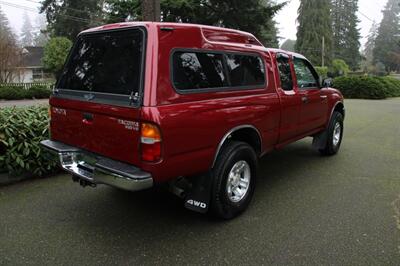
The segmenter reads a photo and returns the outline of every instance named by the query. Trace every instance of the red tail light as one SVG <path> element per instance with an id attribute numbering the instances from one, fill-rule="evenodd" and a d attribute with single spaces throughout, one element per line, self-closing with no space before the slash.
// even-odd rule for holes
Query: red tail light
<path id="1" fill-rule="evenodd" d="M 143 161 L 152 162 L 156 162 L 161 160 L 161 141 L 162 143 L 161 133 L 159 129 L 156 125 L 148 123 L 142 123 L 141 126 L 141 153 L 142 159 Z"/>

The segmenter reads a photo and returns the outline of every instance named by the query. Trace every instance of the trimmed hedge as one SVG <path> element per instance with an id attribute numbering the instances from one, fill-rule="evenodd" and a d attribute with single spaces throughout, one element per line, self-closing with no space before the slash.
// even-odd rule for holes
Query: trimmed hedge
<path id="1" fill-rule="evenodd" d="M 45 86 L 36 85 L 31 87 L 26 91 L 26 98 L 33 99 L 45 99 L 49 98 L 52 92 L 53 91 Z"/>
<path id="2" fill-rule="evenodd" d="M 22 87 L 0 87 L 0 99 L 11 100 L 19 100 L 24 99 L 26 94 L 26 90 Z"/>
<path id="3" fill-rule="evenodd" d="M 36 176 L 42 176 L 52 172 L 56 169 L 56 162 L 46 153 L 44 153 L 39 143 L 41 141 L 49 138 L 49 134 L 48 125 L 49 121 L 48 114 L 48 107 L 44 106 L 33 106 L 35 107 L 17 108 L 6 108 L 0 109 L 0 172 L 7 172 L 12 175 L 30 174 Z"/>
<path id="4" fill-rule="evenodd" d="M 339 77 L 334 79 L 333 86 L 338 89 L 342 92 L 345 98 L 372 99 L 385 99 L 389 97 L 400 97 L 400 81 L 393 78 L 387 77 L 377 77 L 363 76 L 361 77 Z"/>
<path id="5" fill-rule="evenodd" d="M 378 77 L 378 79 L 380 79 L 382 83 L 384 83 L 387 88 L 388 92 L 388 97 L 400 97 L 400 80 L 387 76 L 389 77 Z"/>
<path id="6" fill-rule="evenodd" d="M 49 98 L 52 92 L 53 91 L 45 86 L 39 85 L 33 85 L 28 89 L 18 86 L 6 87 L 8 86 L 1 86 L 0 89 L 0 99 L 9 100 L 35 99 L 44 99 Z"/>

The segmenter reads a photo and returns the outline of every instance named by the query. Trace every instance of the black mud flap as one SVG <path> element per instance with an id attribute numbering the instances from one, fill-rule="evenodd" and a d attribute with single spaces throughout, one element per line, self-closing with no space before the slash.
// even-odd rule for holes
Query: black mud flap
<path id="1" fill-rule="evenodd" d="M 203 175 L 199 176 L 193 178 L 192 188 L 187 192 L 185 199 L 185 208 L 196 212 L 203 213 L 207 213 L 209 208 L 211 198 L 212 180 L 212 175 L 210 172 Z"/>
<path id="2" fill-rule="evenodd" d="M 327 130 L 324 130 L 324 131 L 314 136 L 312 145 L 314 149 L 319 150 L 325 149 L 327 144 Z"/>

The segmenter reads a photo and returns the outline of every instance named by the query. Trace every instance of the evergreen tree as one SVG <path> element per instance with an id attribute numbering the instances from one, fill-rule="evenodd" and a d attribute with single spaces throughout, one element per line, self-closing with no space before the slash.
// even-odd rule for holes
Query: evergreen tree
<path id="1" fill-rule="evenodd" d="M 24 46 L 33 46 L 34 44 L 34 37 L 33 30 L 34 30 L 29 17 L 27 13 L 25 11 L 23 18 L 23 25 L 21 31 L 21 45 Z"/>
<path id="2" fill-rule="evenodd" d="M 296 42 L 295 40 L 287 39 L 281 46 L 280 48 L 287 51 L 291 51 L 294 52 L 295 50 L 295 46 Z"/>
<path id="3" fill-rule="evenodd" d="M 46 14 L 49 29 L 52 34 L 56 36 L 63 36 L 73 40 L 83 30 L 102 23 L 101 18 L 99 18 L 99 14 L 101 14 L 103 6 L 102 5 L 102 1 L 92 0 L 87 0 L 83 1 L 79 0 L 43 0 L 40 12 Z"/>
<path id="4" fill-rule="evenodd" d="M 161 0 L 161 19 L 165 22 L 174 22 L 195 23 L 225 27 L 243 30 L 255 34 L 258 38 L 269 46 L 278 47 L 277 29 L 273 17 L 285 4 L 276 4 L 270 0 L 250 0 L 246 1 L 238 0 Z M 106 8 L 109 14 L 108 19 L 109 22 L 116 22 L 128 20 L 142 20 L 141 0 L 129 0 L 125 1 L 113 0 L 106 0 Z"/>
<path id="5" fill-rule="evenodd" d="M 378 34 L 376 38 L 375 45 L 373 52 L 374 62 L 376 63 L 381 62 L 385 67 L 387 71 L 400 71 L 400 47 L 398 43 L 399 39 L 400 31 L 400 6 L 398 0 L 388 0 L 388 1 L 383 11 L 383 18 L 381 22 L 378 30 Z"/>
<path id="6" fill-rule="evenodd" d="M 332 17 L 333 39 L 333 57 L 344 60 L 349 65 L 351 69 L 355 70 L 358 68 L 361 58 L 360 51 L 360 33 L 357 25 L 359 22 L 357 15 L 358 7 L 358 0 L 332 0 Z"/>
<path id="7" fill-rule="evenodd" d="M 50 38 L 47 28 L 46 20 L 45 16 L 41 15 L 37 17 L 35 30 L 34 35 L 34 45 L 36 46 L 43 47 L 46 45 Z"/>
<path id="8" fill-rule="evenodd" d="M 10 27 L 9 24 L 8 18 L 5 15 L 1 9 L 1 6 L 0 9 L 0 39 L 9 38 L 13 39 L 14 37 L 14 36 Z"/>
<path id="9" fill-rule="evenodd" d="M 375 44 L 378 33 L 378 29 L 379 25 L 374 21 L 372 25 L 368 36 L 367 37 L 367 41 L 364 48 L 363 53 L 364 56 L 367 62 L 367 64 L 372 65 L 373 59 L 373 51 L 375 47 Z"/>
<path id="10" fill-rule="evenodd" d="M 330 0 L 301 0 L 298 12 L 298 24 L 297 39 L 295 48 L 297 52 L 304 54 L 311 62 L 317 65 L 322 65 L 322 41 L 324 36 L 325 44 L 325 64 L 329 65 L 332 59 L 332 28 L 330 11 L 331 7 Z"/>

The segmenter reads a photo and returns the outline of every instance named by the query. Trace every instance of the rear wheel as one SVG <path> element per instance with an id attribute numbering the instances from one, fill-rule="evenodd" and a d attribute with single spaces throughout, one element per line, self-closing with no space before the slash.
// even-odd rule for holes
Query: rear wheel
<path id="1" fill-rule="evenodd" d="M 332 116 L 330 123 L 327 129 L 327 134 L 326 143 L 324 148 L 319 150 L 320 153 L 324 155 L 333 155 L 337 153 L 339 151 L 341 144 L 343 136 L 344 122 L 343 124 L 344 119 L 342 114 L 338 112 L 335 111 Z"/>
<path id="2" fill-rule="evenodd" d="M 252 198 L 254 192 L 257 166 L 257 156 L 253 148 L 246 143 L 233 141 L 226 144 L 223 148 L 212 171 L 213 177 L 213 185 L 211 203 L 211 213 L 219 218 L 228 219 L 234 218 L 245 210 L 249 204 Z"/>

